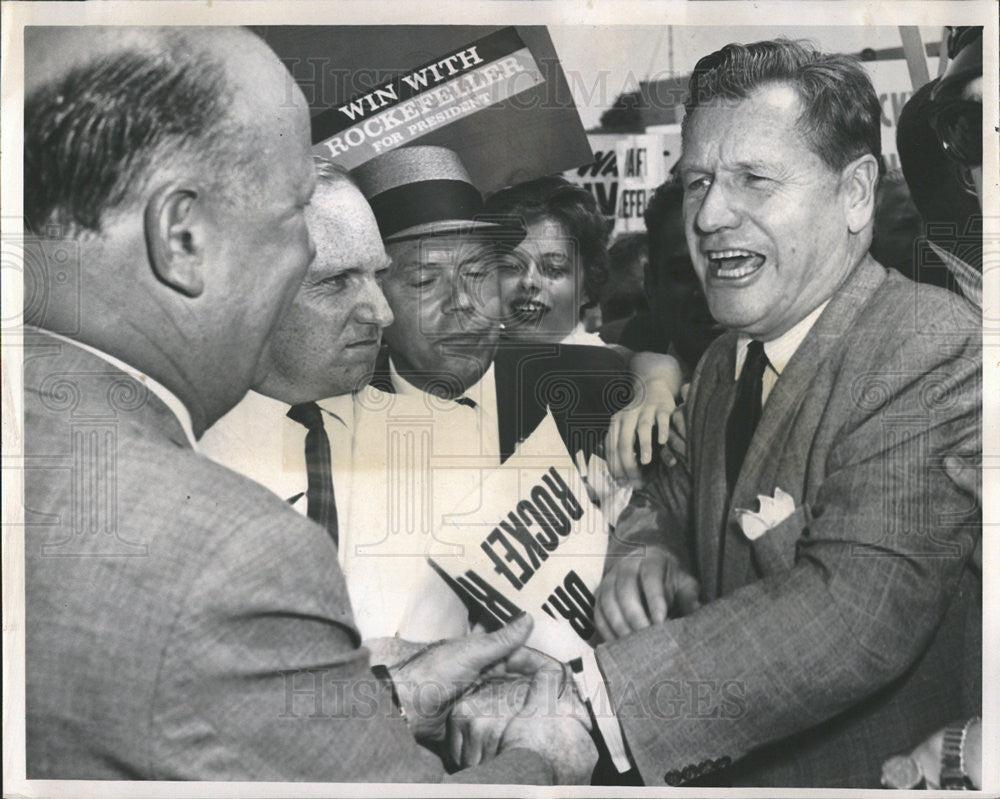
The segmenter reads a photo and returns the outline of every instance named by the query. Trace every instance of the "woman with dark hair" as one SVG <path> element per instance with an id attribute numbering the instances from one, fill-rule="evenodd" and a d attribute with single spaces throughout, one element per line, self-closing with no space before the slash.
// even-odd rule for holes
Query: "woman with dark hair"
<path id="1" fill-rule="evenodd" d="M 486 208 L 489 213 L 517 217 L 524 221 L 527 232 L 525 239 L 504 261 L 501 268 L 501 293 L 508 338 L 515 340 L 605 346 L 597 334 L 586 332 L 580 318 L 581 307 L 598 298 L 608 273 L 607 262 L 608 226 L 591 193 L 557 176 L 548 176 L 503 189 L 487 199 Z"/>
<path id="2" fill-rule="evenodd" d="M 616 478 L 636 484 L 642 483 L 641 464 L 650 464 L 656 447 L 666 444 L 670 420 L 683 380 L 680 364 L 674 356 L 650 352 L 635 353 L 619 345 L 609 345 L 596 334 L 587 332 L 579 318 L 582 306 L 597 298 L 608 275 L 608 225 L 590 192 L 558 176 L 547 176 L 500 190 L 485 201 L 488 214 L 520 218 L 528 233 L 523 241 L 501 265 L 500 288 L 508 340 L 516 342 L 544 342 L 612 347 L 628 359 L 634 378 L 635 401 L 613 416 L 605 446 L 609 467 Z"/>

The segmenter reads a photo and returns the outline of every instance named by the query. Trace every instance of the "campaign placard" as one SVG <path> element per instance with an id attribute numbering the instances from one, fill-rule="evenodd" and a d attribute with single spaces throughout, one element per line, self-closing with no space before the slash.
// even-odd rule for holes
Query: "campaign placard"
<path id="1" fill-rule="evenodd" d="M 594 155 L 591 163 L 563 173 L 563 177 L 590 192 L 593 196 L 601 213 L 609 220 L 613 220 L 616 214 L 619 184 L 619 175 L 616 154 L 616 146 L 621 135 L 612 133 L 588 133 L 587 137 Z"/>
<path id="2" fill-rule="evenodd" d="M 318 154 L 330 151 L 323 143 L 339 135 L 344 152 L 339 156 L 347 166 L 367 153 L 410 144 L 446 147 L 457 152 L 477 188 L 484 194 L 527 180 L 572 169 L 594 160 L 567 77 L 545 25 L 483 26 L 439 25 L 263 26 L 253 28 L 284 61 L 307 100 L 313 120 L 313 143 Z"/>
<path id="3" fill-rule="evenodd" d="M 551 413 L 504 465 L 485 474 L 481 490 L 461 503 L 437 537 L 468 542 L 461 555 L 430 557 L 429 563 L 473 612 L 473 617 L 490 627 L 505 623 L 524 610 L 532 614 L 536 624 L 528 644 L 562 661 L 569 661 L 589 649 L 595 636 L 594 617 L 595 590 L 601 578 L 608 544 L 608 522 L 566 450 Z"/>
<path id="4" fill-rule="evenodd" d="M 661 126 L 658 131 L 622 136 L 616 144 L 616 156 L 619 178 L 619 184 L 614 227 L 615 234 L 645 231 L 644 214 L 646 206 L 654 190 L 669 178 L 671 169 L 681 155 L 680 125 Z"/>
<path id="5" fill-rule="evenodd" d="M 312 119 L 314 152 L 351 169 L 384 152 L 415 142 L 431 132 L 530 89 L 543 82 L 544 78 L 532 53 L 512 26 L 497 31 L 401 74 L 367 92 L 323 112 Z"/>

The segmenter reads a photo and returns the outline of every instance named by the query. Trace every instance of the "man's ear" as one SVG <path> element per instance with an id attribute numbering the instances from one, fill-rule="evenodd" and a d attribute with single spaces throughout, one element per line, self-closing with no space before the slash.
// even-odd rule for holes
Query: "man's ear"
<path id="1" fill-rule="evenodd" d="M 169 183 L 156 190 L 147 202 L 144 215 L 144 228 L 148 257 L 154 273 L 160 281 L 188 297 L 199 297 L 204 289 L 203 268 L 203 229 L 198 220 L 196 210 L 199 193 L 196 188 L 178 183 Z"/>
<path id="2" fill-rule="evenodd" d="M 875 201 L 879 172 L 878 163 L 872 154 L 865 154 L 847 165 L 842 172 L 842 181 L 846 217 L 850 233 L 859 233 L 874 219 Z"/>

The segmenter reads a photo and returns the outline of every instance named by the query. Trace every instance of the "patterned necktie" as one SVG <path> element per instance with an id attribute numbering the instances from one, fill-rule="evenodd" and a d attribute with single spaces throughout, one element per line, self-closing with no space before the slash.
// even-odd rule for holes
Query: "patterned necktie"
<path id="1" fill-rule="evenodd" d="M 762 342 L 754 340 L 749 343 L 746 357 L 739 377 L 734 404 L 727 423 L 726 434 L 726 473 L 728 489 L 731 495 L 740 472 L 752 438 L 762 413 L 762 378 L 768 362 Z"/>
<path id="2" fill-rule="evenodd" d="M 307 494 L 307 515 L 326 529 L 337 546 L 338 542 L 338 521 L 332 476 L 331 451 L 329 440 L 324 428 L 322 413 L 314 401 L 291 406 L 287 414 L 288 418 L 306 427 L 308 431 L 305 440 L 305 454 L 308 481 Z"/>

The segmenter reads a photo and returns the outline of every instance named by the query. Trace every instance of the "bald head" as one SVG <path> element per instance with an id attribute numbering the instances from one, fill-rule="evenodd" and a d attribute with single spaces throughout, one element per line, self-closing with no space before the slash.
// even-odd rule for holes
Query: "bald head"
<path id="1" fill-rule="evenodd" d="M 139 368 L 173 391 L 190 409 L 196 432 L 202 430 L 234 404 L 256 380 L 270 333 L 295 294 L 314 251 L 303 213 L 315 185 L 308 110 L 303 96 L 271 49 L 246 30 L 229 28 L 34 28 L 27 31 L 24 171 L 26 239 L 40 251 L 25 274 L 25 296 L 44 299 L 24 309 L 26 322 L 51 331 L 71 330 L 73 337 Z M 74 267 L 80 270 L 76 293 L 51 291 L 59 239 L 73 237 Z"/>
<path id="2" fill-rule="evenodd" d="M 247 30 L 231 28 L 34 28 L 26 29 L 25 66 L 25 219 L 30 229 L 39 231 L 52 222 L 73 233 L 100 230 L 103 216 L 131 200 L 152 172 L 167 166 L 190 170 L 194 175 L 245 176 L 259 163 L 259 147 L 248 146 L 248 133 L 259 132 L 272 120 L 260 119 L 260 99 L 277 107 L 295 100 L 290 77 L 267 46 Z"/>

